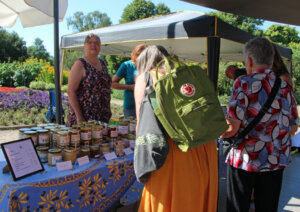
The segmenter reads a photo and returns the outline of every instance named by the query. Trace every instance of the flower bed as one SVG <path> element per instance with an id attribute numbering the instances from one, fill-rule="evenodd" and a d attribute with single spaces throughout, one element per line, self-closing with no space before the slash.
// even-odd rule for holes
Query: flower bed
<path id="1" fill-rule="evenodd" d="M 49 107 L 49 91 L 36 91 L 29 89 L 20 89 L 5 87 L 0 87 L 0 125 L 8 125 L 29 124 L 33 124 L 46 122 L 45 117 Z M 69 107 L 68 97 L 62 94 L 62 102 L 66 113 Z"/>

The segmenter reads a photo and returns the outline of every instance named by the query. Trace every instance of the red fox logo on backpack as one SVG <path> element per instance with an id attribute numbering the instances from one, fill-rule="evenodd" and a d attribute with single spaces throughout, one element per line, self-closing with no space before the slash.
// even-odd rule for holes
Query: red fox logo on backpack
<path id="1" fill-rule="evenodd" d="M 180 92 L 184 95 L 188 97 L 190 97 L 194 95 L 195 93 L 195 86 L 193 84 L 187 83 L 185 84 L 183 84 L 180 89 Z"/>

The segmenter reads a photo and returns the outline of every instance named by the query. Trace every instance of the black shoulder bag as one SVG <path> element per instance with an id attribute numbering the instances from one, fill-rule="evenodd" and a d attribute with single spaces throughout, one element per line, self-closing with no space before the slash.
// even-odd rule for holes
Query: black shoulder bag
<path id="1" fill-rule="evenodd" d="M 235 138 L 224 138 L 223 141 L 222 145 L 223 149 L 223 156 L 226 158 L 227 155 L 231 149 L 235 144 L 234 145 L 234 140 L 238 140 L 246 136 L 253 128 L 262 118 L 268 110 L 274 100 L 277 93 L 281 84 L 281 80 L 280 77 L 276 77 L 276 79 L 274 85 L 268 98 L 264 105 L 261 109 L 258 114 L 253 120 L 250 124 L 248 124 L 246 128 Z"/>

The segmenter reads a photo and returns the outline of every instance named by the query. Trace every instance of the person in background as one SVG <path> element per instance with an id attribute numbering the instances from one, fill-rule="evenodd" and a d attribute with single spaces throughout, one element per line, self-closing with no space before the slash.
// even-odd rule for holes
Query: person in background
<path id="1" fill-rule="evenodd" d="M 231 65 L 227 67 L 225 71 L 225 75 L 230 79 L 234 80 L 238 77 L 244 75 L 248 74 L 247 73 L 245 68 L 238 68 L 238 67 L 234 65 Z"/>
<path id="2" fill-rule="evenodd" d="M 110 102 L 111 98 L 110 94 L 111 78 L 108 72 L 106 65 L 103 60 L 97 58 L 101 48 L 101 40 L 96 34 L 90 34 L 85 38 L 84 45 L 84 50 L 85 52 L 83 57 L 75 61 L 71 69 L 69 77 L 67 94 L 68 93 L 70 104 L 70 109 L 68 115 L 67 125 L 70 126 L 77 123 L 90 120 L 95 120 L 104 122 L 108 122 L 111 116 Z"/>
<path id="3" fill-rule="evenodd" d="M 124 90 L 124 95 L 123 108 L 124 118 L 126 119 L 131 116 L 135 118 L 136 117 L 135 106 L 133 90 L 134 90 L 135 83 L 134 81 L 137 74 L 136 65 L 135 67 L 136 59 L 140 54 L 147 46 L 148 45 L 143 44 L 139 44 L 141 45 L 136 46 L 132 52 L 131 55 L 131 60 L 122 63 L 115 75 L 114 75 L 112 79 L 112 83 L 111 87 L 115 89 Z M 120 81 L 123 78 L 125 78 L 125 84 L 121 84 Z"/>
<path id="4" fill-rule="evenodd" d="M 246 59 L 246 65 L 247 75 L 238 77 L 234 83 L 228 108 L 227 119 L 229 126 L 228 130 L 220 137 L 225 138 L 232 138 L 235 144 L 231 149 L 226 159 L 227 167 L 227 212 L 244 211 L 249 211 L 252 190 L 254 189 L 255 212 L 277 211 L 281 187 L 284 168 L 290 163 L 290 150 L 291 142 L 290 135 L 294 133 L 291 127 L 293 118 L 298 123 L 298 117 L 295 100 L 285 81 L 283 81 L 272 105 L 259 123 L 250 131 L 246 137 L 238 140 L 234 139 L 253 119 L 258 113 L 266 101 L 274 84 L 276 77 L 275 73 L 271 69 L 274 58 L 274 49 L 272 44 L 266 38 L 255 38 L 245 43 L 244 52 Z"/>
<path id="5" fill-rule="evenodd" d="M 141 212 L 167 212 L 197 211 L 201 212 L 216 211 L 217 207 L 218 181 L 218 164 L 215 140 L 191 149 L 186 152 L 182 152 L 167 134 L 166 136 L 169 144 L 169 151 L 163 166 L 159 169 L 151 173 L 149 178 L 145 185 L 141 199 L 139 210 Z M 137 65 L 138 75 L 136 79 L 136 83 L 134 93 L 136 106 L 137 122 L 139 122 L 139 109 L 144 95 L 146 83 L 145 80 L 145 72 L 150 72 L 154 84 L 157 80 L 154 71 L 158 63 L 163 59 L 169 56 L 168 52 L 161 46 L 148 46 L 140 55 L 137 59 Z M 163 62 L 158 70 L 160 76 L 164 75 L 167 71 Z"/>
<path id="6" fill-rule="evenodd" d="M 279 52 L 278 51 L 277 47 L 274 45 L 275 54 L 274 55 L 274 61 L 272 67 L 273 72 L 283 80 L 285 80 L 288 84 L 289 89 L 290 89 L 293 96 L 293 98 L 295 98 L 294 96 L 293 85 L 292 80 L 287 68 L 282 59 Z M 298 125 L 296 124 L 294 119 L 292 119 L 292 132 L 296 132 L 298 128 Z M 292 153 L 300 152 L 300 148 L 294 147 L 292 145 Z"/>

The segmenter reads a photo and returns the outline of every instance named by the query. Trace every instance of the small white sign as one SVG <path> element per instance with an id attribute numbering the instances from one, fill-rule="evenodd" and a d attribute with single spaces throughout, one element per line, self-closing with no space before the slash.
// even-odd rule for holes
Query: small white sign
<path id="1" fill-rule="evenodd" d="M 133 153 L 132 149 L 130 148 L 126 148 L 122 151 L 126 154 L 124 155 L 129 155 Z"/>
<path id="2" fill-rule="evenodd" d="M 72 163 L 69 159 L 69 161 L 60 162 L 59 161 L 56 165 L 58 171 L 71 170 L 72 168 Z"/>
<path id="3" fill-rule="evenodd" d="M 112 152 L 104 154 L 105 159 L 108 160 L 116 159 L 117 157 L 115 153 L 116 152 Z"/>
<path id="4" fill-rule="evenodd" d="M 86 164 L 89 163 L 89 159 L 88 156 L 85 156 L 77 158 L 78 165 L 81 166 Z"/>

